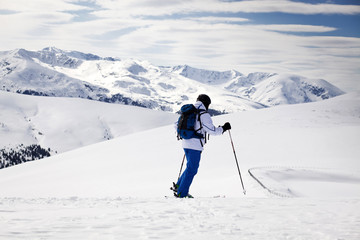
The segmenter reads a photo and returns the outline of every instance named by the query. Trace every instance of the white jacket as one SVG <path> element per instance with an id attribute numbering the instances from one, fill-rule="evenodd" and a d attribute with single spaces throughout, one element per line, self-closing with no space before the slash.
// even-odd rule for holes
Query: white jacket
<path id="1" fill-rule="evenodd" d="M 205 137 L 205 133 L 212 135 L 221 135 L 223 132 L 223 128 L 219 126 L 220 127 L 215 127 L 213 124 L 211 117 L 209 113 L 202 113 L 200 116 L 200 120 L 202 124 L 202 129 L 197 132 L 200 133 L 204 135 Z M 183 148 L 187 149 L 191 149 L 195 150 L 202 151 L 205 143 L 205 139 L 191 138 L 193 139 L 182 139 L 182 144 Z M 197 109 L 200 109 L 207 110 L 201 101 L 197 101 L 194 105 Z M 196 117 L 195 128 L 195 129 L 199 129 L 200 127 L 200 122 L 198 121 L 198 117 Z M 176 125 L 177 128 L 177 122 L 175 125 Z"/>

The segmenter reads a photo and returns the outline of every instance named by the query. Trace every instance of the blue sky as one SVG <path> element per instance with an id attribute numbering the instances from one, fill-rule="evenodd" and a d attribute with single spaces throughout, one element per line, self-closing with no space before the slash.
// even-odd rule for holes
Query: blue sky
<path id="1" fill-rule="evenodd" d="M 360 88 L 360 0 L 305 0 L 301 1 L 281 0 L 256 0 L 236 1 L 214 0 L 53 0 L 0 0 L 0 20 L 3 24 L 0 30 L 0 51 L 21 48 L 39 50 L 48 46 L 54 46 L 66 50 L 76 50 L 93 53 L 102 56 L 113 56 L 121 58 L 134 58 L 147 60 L 155 65 L 164 65 L 171 66 L 185 64 L 195 67 L 216 70 L 224 70 L 235 69 L 245 74 L 255 71 L 299 74 L 307 77 L 325 79 L 347 91 Z"/>

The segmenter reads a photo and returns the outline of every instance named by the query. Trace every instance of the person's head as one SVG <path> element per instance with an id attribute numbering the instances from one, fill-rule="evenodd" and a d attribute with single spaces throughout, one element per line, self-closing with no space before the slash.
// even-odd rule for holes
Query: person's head
<path id="1" fill-rule="evenodd" d="M 201 101 L 207 110 L 208 110 L 210 103 L 211 105 L 211 100 L 209 96 L 205 94 L 200 94 L 197 99 L 197 101 Z"/>

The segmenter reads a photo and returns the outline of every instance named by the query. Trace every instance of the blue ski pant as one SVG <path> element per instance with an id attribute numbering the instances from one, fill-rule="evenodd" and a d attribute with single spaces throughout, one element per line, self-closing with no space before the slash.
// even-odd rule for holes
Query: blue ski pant
<path id="1" fill-rule="evenodd" d="M 199 166 L 201 155 L 201 151 L 190 149 L 184 149 L 187 161 L 186 169 L 185 170 L 179 179 L 177 183 L 178 187 L 178 193 L 180 197 L 185 197 L 188 195 L 190 186 L 192 182 L 195 175 L 197 174 Z"/>

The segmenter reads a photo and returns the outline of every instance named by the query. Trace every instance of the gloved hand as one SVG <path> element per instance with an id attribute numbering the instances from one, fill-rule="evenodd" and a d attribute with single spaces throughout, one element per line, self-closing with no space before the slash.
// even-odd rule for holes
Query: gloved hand
<path id="1" fill-rule="evenodd" d="M 222 126 L 223 130 L 223 133 L 226 131 L 231 129 L 231 126 L 229 122 L 227 122 Z"/>

